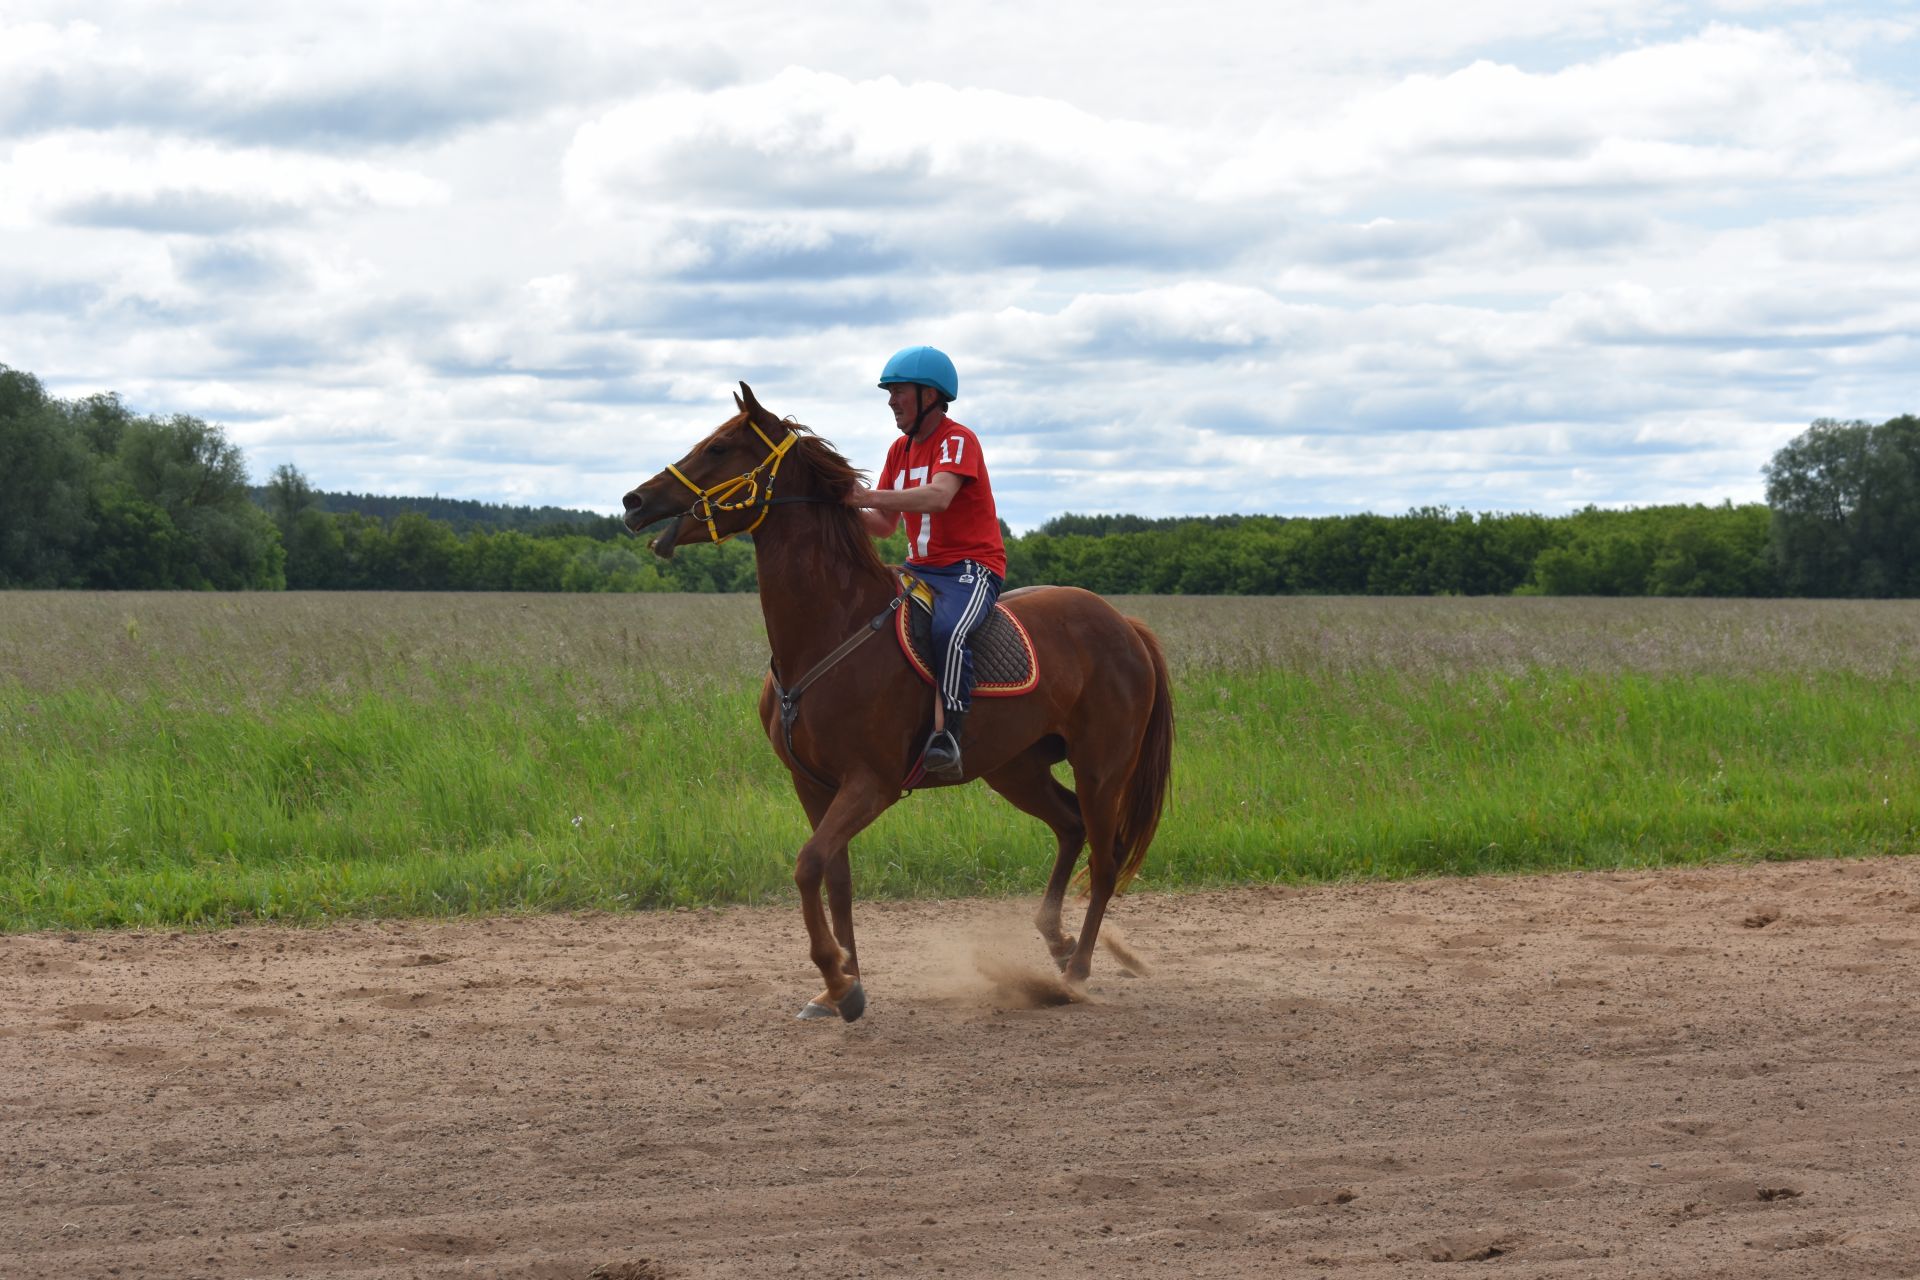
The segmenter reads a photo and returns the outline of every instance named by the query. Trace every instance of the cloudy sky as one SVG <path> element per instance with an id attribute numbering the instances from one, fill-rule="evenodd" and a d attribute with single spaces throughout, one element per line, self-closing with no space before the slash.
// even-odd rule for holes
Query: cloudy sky
<path id="1" fill-rule="evenodd" d="M 871 466 L 893 433 L 874 375 L 898 345 L 942 345 L 962 370 L 955 416 L 981 432 L 1004 515 L 1021 530 L 1062 511 L 1335 513 L 1441 504 L 1479 512 L 1761 497 L 1761 464 L 1816 416 L 1882 418 L 1920 407 L 1920 4 L 1651 0 L 1350 0 L 1350 4 L 938 3 L 470 4 L 8 3 L 0 6 L 0 359 L 68 397 L 112 389 L 141 413 L 191 413 L 225 425 L 259 477 L 291 461 L 320 487 L 617 509 L 619 495 L 729 413 L 736 379 Z"/>

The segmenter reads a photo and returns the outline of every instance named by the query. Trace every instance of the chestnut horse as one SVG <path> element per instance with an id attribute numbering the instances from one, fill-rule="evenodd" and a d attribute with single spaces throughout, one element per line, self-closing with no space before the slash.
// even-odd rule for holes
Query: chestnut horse
<path id="1" fill-rule="evenodd" d="M 893 609 L 903 607 L 897 579 L 879 558 L 857 510 L 842 502 L 861 474 L 819 436 L 762 408 L 742 382 L 735 414 L 678 461 L 624 495 L 625 524 L 636 532 L 665 518 L 673 521 L 651 544 L 665 558 L 684 540 L 718 541 L 751 530 L 772 667 L 760 699 L 760 715 L 776 752 L 789 770 L 814 832 L 798 853 L 795 875 L 813 959 L 827 984 L 799 1016 L 860 1018 L 866 1003 L 853 927 L 849 842 L 896 801 L 930 729 L 932 697 L 890 636 Z M 1069 982 L 1085 983 L 1108 899 L 1139 870 L 1169 790 L 1174 722 L 1168 668 L 1155 636 L 1090 592 L 1045 586 L 1003 596 L 1030 636 L 1039 661 L 1039 686 L 1021 696 L 976 700 L 966 727 L 963 778 L 915 783 L 942 786 L 977 778 L 1050 827 L 1058 840 L 1055 866 L 1034 922 Z M 1083 844 L 1088 847 L 1089 902 L 1077 942 L 1061 929 L 1062 901 Z M 1065 759 L 1072 767 L 1073 791 L 1056 781 L 1049 767 Z"/>

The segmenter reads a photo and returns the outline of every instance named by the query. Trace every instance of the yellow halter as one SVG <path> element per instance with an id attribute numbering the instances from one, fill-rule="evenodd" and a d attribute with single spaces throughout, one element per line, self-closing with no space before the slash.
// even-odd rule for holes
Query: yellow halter
<path id="1" fill-rule="evenodd" d="M 747 423 L 769 448 L 769 454 L 750 471 L 705 488 L 696 484 L 671 463 L 665 469 L 695 493 L 695 501 L 685 514 L 706 524 L 711 541 L 717 544 L 741 533 L 751 533 L 763 522 L 773 499 L 774 480 L 786 454 L 799 437 L 791 431 L 776 445 L 750 417 Z M 716 516 L 752 508 L 757 505 L 760 510 L 752 523 L 745 528 L 722 535 L 717 529 Z M 763 492 L 761 480 L 763 471 L 765 483 Z"/>

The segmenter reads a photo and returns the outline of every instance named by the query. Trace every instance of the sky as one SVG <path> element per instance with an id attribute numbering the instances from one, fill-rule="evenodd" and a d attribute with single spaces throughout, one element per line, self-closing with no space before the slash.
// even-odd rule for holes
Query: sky
<path id="1" fill-rule="evenodd" d="M 650 4 L 153 2 L 101 4 L 0 0 L 0 363 L 32 372 L 61 397 L 116 391 L 135 412 L 204 417 L 243 449 L 256 482 L 290 462 L 320 488 L 605 510 L 729 415 L 737 381 L 873 468 L 894 432 L 876 376 L 896 347 L 928 342 L 953 356 L 962 382 L 952 415 L 980 434 L 1002 516 L 1022 532 L 1061 512 L 1332 514 L 1427 507 L 1557 514 L 1585 506 L 1761 500 L 1771 454 L 1818 417 L 1881 420 L 1920 406 L 1920 4 L 1635 0 L 1147 4 L 1107 0 Z"/>

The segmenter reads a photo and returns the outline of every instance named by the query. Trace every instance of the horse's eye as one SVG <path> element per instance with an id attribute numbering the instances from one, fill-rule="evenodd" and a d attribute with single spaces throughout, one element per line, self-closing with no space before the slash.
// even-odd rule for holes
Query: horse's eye
<path id="1" fill-rule="evenodd" d="M 728 452 L 730 446 L 723 442 L 715 442 L 708 444 L 704 451 L 705 455 L 711 458 L 717 458 Z"/>

